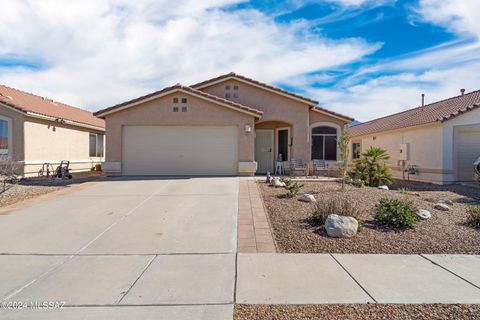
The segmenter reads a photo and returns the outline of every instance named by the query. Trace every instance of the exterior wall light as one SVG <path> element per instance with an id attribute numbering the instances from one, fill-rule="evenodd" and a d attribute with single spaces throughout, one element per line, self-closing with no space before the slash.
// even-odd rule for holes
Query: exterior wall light
<path id="1" fill-rule="evenodd" d="M 252 126 L 250 124 L 246 124 L 244 127 L 245 132 L 247 133 L 251 133 L 252 131 Z"/>

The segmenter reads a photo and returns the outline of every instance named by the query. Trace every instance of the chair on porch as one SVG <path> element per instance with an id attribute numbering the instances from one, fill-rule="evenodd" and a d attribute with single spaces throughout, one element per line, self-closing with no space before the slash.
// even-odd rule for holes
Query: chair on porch
<path id="1" fill-rule="evenodd" d="M 294 175 L 296 173 L 294 172 L 299 172 L 306 176 L 308 175 L 308 167 L 306 163 L 301 159 L 291 159 L 289 162 L 290 175 Z"/>
<path id="2" fill-rule="evenodd" d="M 319 173 L 322 172 L 322 173 L 326 172 L 328 178 L 330 175 L 328 162 L 327 164 L 325 160 L 312 159 L 313 175 L 315 176 L 319 176 Z"/>

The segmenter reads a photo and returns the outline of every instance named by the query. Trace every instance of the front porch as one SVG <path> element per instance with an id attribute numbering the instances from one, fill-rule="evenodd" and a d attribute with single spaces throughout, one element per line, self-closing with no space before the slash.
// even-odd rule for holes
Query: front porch
<path id="1" fill-rule="evenodd" d="M 304 126 L 300 127 L 283 121 L 263 121 L 255 124 L 255 160 L 257 164 L 257 169 L 256 174 L 261 175 L 269 172 L 276 175 L 284 175 L 288 176 L 297 175 L 297 172 L 291 172 L 290 167 L 290 161 L 294 159 L 299 162 L 305 164 L 306 168 L 305 173 L 299 173 L 304 178 L 310 177 L 332 176 L 336 175 L 340 153 L 337 147 L 337 138 L 341 135 L 343 128 L 337 124 L 332 122 L 322 122 L 312 123 L 306 131 Z M 326 167 L 319 172 L 313 169 L 318 167 L 319 162 Z"/>

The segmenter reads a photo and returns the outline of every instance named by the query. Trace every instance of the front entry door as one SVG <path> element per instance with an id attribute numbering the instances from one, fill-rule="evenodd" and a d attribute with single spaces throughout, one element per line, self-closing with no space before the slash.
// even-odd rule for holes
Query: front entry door
<path id="1" fill-rule="evenodd" d="M 255 159 L 258 164 L 258 168 L 257 172 L 260 173 L 273 172 L 274 166 L 274 130 L 259 129 L 256 130 L 255 147 Z"/>

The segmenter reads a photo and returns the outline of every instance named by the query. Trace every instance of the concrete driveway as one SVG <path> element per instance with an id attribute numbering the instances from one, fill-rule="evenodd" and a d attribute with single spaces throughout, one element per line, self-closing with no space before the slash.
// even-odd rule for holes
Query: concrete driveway
<path id="1" fill-rule="evenodd" d="M 72 307 L 61 310 L 40 311 L 29 308 L 21 310 L 1 310 L 0 318 L 73 319 L 207 319 L 211 320 L 231 318 L 235 277 L 236 225 L 238 198 L 238 178 L 119 179 L 100 182 L 91 187 L 6 215 L 0 215 L 0 294 L 4 305 L 29 302 L 56 302 Z"/>

